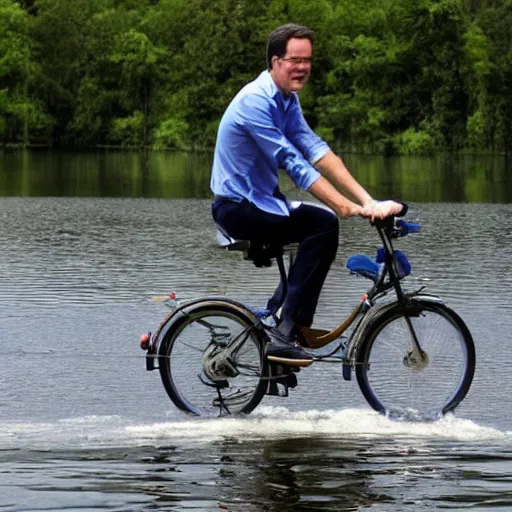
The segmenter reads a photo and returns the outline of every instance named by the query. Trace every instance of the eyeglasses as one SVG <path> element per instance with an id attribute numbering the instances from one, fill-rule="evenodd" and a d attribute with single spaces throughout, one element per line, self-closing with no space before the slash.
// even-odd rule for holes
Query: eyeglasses
<path id="1" fill-rule="evenodd" d="M 282 61 L 288 62 L 293 65 L 298 65 L 303 64 L 310 65 L 312 62 L 312 57 L 291 57 L 287 58 L 281 58 Z"/>

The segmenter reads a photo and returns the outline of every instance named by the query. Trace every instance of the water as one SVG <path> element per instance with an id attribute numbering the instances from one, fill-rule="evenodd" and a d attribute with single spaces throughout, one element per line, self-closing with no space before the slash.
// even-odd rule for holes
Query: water
<path id="1" fill-rule="evenodd" d="M 467 321 L 477 345 L 477 369 L 471 392 L 454 414 L 432 423 L 395 422 L 376 414 L 366 404 L 355 382 L 343 382 L 338 365 L 314 366 L 299 373 L 299 385 L 288 398 L 266 397 L 251 417 L 240 419 L 196 420 L 184 416 L 168 401 L 157 372 L 146 372 L 143 352 L 138 348 L 138 334 L 155 328 L 166 313 L 166 307 L 150 298 L 174 291 L 182 298 L 224 294 L 257 306 L 264 303 L 277 278 L 277 268 L 255 269 L 237 254 L 227 254 L 216 249 L 203 178 L 189 178 L 190 198 L 178 198 L 147 168 L 144 187 L 160 193 L 125 197 L 115 191 L 115 179 L 97 196 L 83 189 L 84 171 L 76 162 L 68 170 L 64 182 L 82 184 L 63 193 L 41 193 L 42 180 L 30 167 L 23 182 L 40 184 L 29 195 L 13 187 L 0 200 L 0 280 L 1 335 L 3 360 L 0 390 L 0 511 L 271 510 L 480 510 L 512 510 L 512 383 L 510 378 L 511 286 L 512 205 L 506 200 L 509 190 L 487 203 L 439 202 L 427 197 L 412 202 L 410 218 L 423 224 L 423 232 L 398 242 L 413 264 L 410 286 L 428 285 L 428 290 L 439 294 Z M 368 282 L 348 275 L 343 265 L 349 255 L 358 251 L 372 255 L 377 243 L 374 231 L 361 219 L 342 221 L 341 247 L 320 301 L 316 324 L 333 328 L 362 295 Z M 0 183 L 14 183 L 14 172 L 3 169 Z M 114 167 L 120 188 L 127 189 L 122 169 Z"/>

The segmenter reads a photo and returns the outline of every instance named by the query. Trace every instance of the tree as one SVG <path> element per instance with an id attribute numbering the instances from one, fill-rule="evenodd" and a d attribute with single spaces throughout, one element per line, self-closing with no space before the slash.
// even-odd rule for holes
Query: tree
<path id="1" fill-rule="evenodd" d="M 90 75 L 90 49 L 95 47 L 97 35 L 94 31 L 92 22 L 98 14 L 113 8 L 113 0 L 75 0 L 71 2 L 64 0 L 37 0 L 36 5 L 38 13 L 34 21 L 33 35 L 38 59 L 41 64 L 42 73 L 40 92 L 50 112 L 58 121 L 53 135 L 57 145 L 77 144 L 76 133 L 69 127 L 75 114 L 82 80 Z"/>
<path id="2" fill-rule="evenodd" d="M 31 20 L 28 14 L 16 3 L 9 0 L 0 0 L 0 141 L 28 145 L 31 138 L 44 135 L 46 130 L 51 126 L 52 120 L 47 114 L 42 103 L 35 95 L 34 86 L 40 70 L 33 59 L 32 44 L 30 37 Z"/>

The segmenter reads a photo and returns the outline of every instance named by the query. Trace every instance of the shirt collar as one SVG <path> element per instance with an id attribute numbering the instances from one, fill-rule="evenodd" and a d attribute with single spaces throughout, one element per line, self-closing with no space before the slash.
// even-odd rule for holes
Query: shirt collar
<path id="1" fill-rule="evenodd" d="M 289 105 L 295 101 L 296 96 L 296 92 L 291 92 L 290 95 L 286 98 L 280 89 L 276 85 L 268 69 L 260 74 L 259 78 L 267 89 L 269 96 L 276 99 L 279 98 L 285 110 Z"/>

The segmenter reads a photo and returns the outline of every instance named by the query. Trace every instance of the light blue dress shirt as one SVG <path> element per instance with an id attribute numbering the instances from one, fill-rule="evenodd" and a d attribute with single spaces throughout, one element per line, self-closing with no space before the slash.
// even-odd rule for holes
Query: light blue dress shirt
<path id="1" fill-rule="evenodd" d="M 265 70 L 258 78 L 241 89 L 227 108 L 220 123 L 214 156 L 211 178 L 211 188 L 213 193 L 239 202 L 246 199 L 260 209 L 273 214 L 289 216 L 288 203 L 282 198 L 274 195 L 278 187 L 278 169 L 284 169 L 298 188 L 306 190 L 320 177 L 320 173 L 312 166 L 330 150 L 328 144 L 315 134 L 304 119 L 297 94 L 292 92 L 287 99 L 276 86 L 269 72 Z"/>

